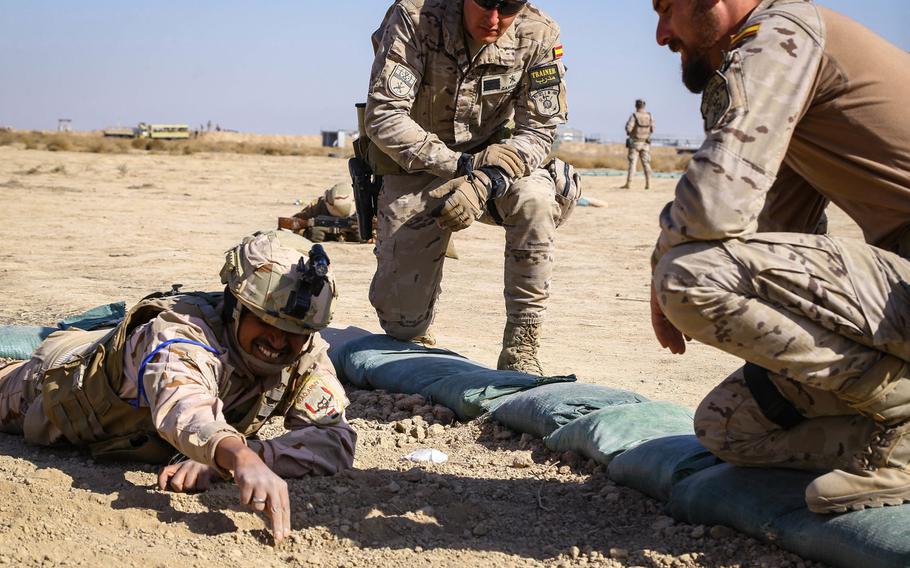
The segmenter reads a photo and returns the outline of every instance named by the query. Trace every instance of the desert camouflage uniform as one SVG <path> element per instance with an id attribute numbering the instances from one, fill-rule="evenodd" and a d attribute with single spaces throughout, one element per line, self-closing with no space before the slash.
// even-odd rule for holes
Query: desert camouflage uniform
<path id="1" fill-rule="evenodd" d="M 849 19 L 804 0 L 764 0 L 748 18 L 726 56 L 724 66 L 705 91 L 702 104 L 707 138 L 677 186 L 675 199 L 661 212 L 661 234 L 654 252 L 654 285 L 665 314 L 681 332 L 770 370 L 771 381 L 806 419 L 789 430 L 765 418 L 738 370 L 708 395 L 696 413 L 696 432 L 707 447 L 733 463 L 811 468 L 846 468 L 860 452 L 876 447 L 876 436 L 886 427 L 910 420 L 910 291 L 910 154 L 910 119 L 905 106 L 910 97 L 910 56 Z M 833 201 L 858 223 L 868 243 L 824 236 L 824 208 Z M 910 450 L 877 456 L 877 466 L 905 466 Z"/>
<path id="2" fill-rule="evenodd" d="M 650 143 L 651 136 L 654 131 L 654 121 L 650 112 L 642 111 L 635 111 L 629 118 L 625 126 L 625 130 L 628 137 L 628 169 L 626 185 L 629 185 L 636 172 L 637 164 L 640 157 L 646 180 L 646 184 L 650 185 L 652 169 L 650 164 L 651 160 Z"/>
<path id="3" fill-rule="evenodd" d="M 248 439 L 232 425 L 243 420 L 262 394 L 280 384 L 278 375 L 262 380 L 254 377 L 239 358 L 233 356 L 228 337 L 220 337 L 204 319 L 167 310 L 131 332 L 121 353 L 108 353 L 112 357 L 122 357 L 123 380 L 117 393 L 120 399 L 132 403 L 138 398 L 140 407 L 136 412 L 151 412 L 152 423 L 160 436 L 177 450 L 192 460 L 216 467 L 214 456 L 216 446 L 228 436 L 243 439 L 275 473 L 283 477 L 297 477 L 309 474 L 331 474 L 352 466 L 356 434 L 343 418 L 347 400 L 327 354 L 327 344 L 314 332 L 296 365 L 301 377 L 310 377 L 284 416 L 284 425 L 290 432 L 269 440 Z M 49 445 L 64 440 L 64 433 L 47 416 L 42 395 L 42 382 L 46 370 L 62 358 L 61 345 L 69 344 L 66 352 L 78 351 L 77 345 L 93 343 L 100 338 L 99 332 L 68 330 L 53 334 L 40 346 L 31 360 L 15 364 L 0 370 L 0 431 L 21 434 L 31 443 Z M 146 366 L 143 381 L 145 397 L 138 397 L 138 371 L 143 359 L 163 343 L 171 339 L 192 340 L 211 347 L 217 355 L 200 346 L 184 343 L 173 344 L 157 353 Z M 79 440 L 68 440 L 80 445 Z"/>
<path id="4" fill-rule="evenodd" d="M 494 44 L 485 46 L 471 60 L 462 23 L 462 2 L 445 0 L 401 0 L 392 6 L 372 40 L 376 56 L 372 70 L 366 113 L 366 130 L 373 142 L 403 168 L 401 175 L 385 175 L 378 203 L 377 268 L 369 291 L 384 331 L 403 340 L 423 335 L 432 321 L 442 275 L 444 255 L 451 233 L 438 227 L 429 212 L 434 205 L 426 194 L 454 176 L 461 153 L 476 153 L 498 137 L 507 123 L 514 121 L 515 127 L 506 141 L 525 156 L 527 176 L 509 182 L 504 195 L 494 201 L 498 221 L 488 212 L 480 221 L 501 224 L 506 231 L 505 260 L 505 297 L 508 321 L 520 324 L 538 322 L 543 318 L 553 269 L 555 229 L 569 214 L 576 198 L 557 191 L 551 174 L 541 167 L 550 153 L 557 125 L 566 122 L 566 93 L 558 26 L 531 4 L 523 8 L 505 35 Z"/>
<path id="5" fill-rule="evenodd" d="M 359 232 L 356 225 L 352 228 L 320 227 L 322 226 L 307 227 L 298 233 L 315 243 L 329 241 L 360 242 Z M 298 219 L 309 220 L 319 216 L 331 216 L 339 219 L 350 220 L 356 223 L 357 219 L 356 213 L 344 216 L 330 210 L 325 196 L 321 196 L 306 205 L 302 210 L 293 216 Z"/>

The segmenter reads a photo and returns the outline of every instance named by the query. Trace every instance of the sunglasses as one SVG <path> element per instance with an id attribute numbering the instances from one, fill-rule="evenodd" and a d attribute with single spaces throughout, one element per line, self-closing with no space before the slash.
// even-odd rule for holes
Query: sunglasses
<path id="1" fill-rule="evenodd" d="M 491 10 L 496 9 L 503 16 L 511 16 L 516 14 L 521 11 L 526 4 L 528 0 L 473 0 L 475 4 L 486 10 Z"/>

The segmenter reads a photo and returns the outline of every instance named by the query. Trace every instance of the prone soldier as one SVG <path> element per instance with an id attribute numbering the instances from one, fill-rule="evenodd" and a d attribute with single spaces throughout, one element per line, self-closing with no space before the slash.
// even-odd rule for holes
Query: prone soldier
<path id="1" fill-rule="evenodd" d="M 338 183 L 326 190 L 323 195 L 309 203 L 300 211 L 291 217 L 279 217 L 279 228 L 293 231 L 316 243 L 328 241 L 353 242 L 365 242 L 361 239 L 358 227 L 358 218 L 355 209 L 354 200 L 350 183 Z"/>
<path id="2" fill-rule="evenodd" d="M 346 397 L 327 354 L 327 345 L 317 332 L 329 324 L 336 293 L 328 258 L 321 248 L 286 230 L 249 236 L 228 252 L 221 273 L 224 293 L 153 294 L 134 306 L 116 328 L 95 331 L 65 330 L 50 335 L 29 359 L 0 369 L 0 431 L 24 435 L 26 441 L 43 446 L 65 441 L 89 449 L 93 457 L 167 464 L 159 473 L 159 486 L 177 491 L 205 490 L 214 477 L 231 478 L 237 483 L 241 502 L 268 515 L 276 542 L 289 535 L 291 511 L 285 478 L 334 473 L 352 467 L 356 435 L 345 420 Z M 258 439 L 255 434 L 271 417 L 283 417 L 288 432 L 273 439 Z"/>
<path id="3" fill-rule="evenodd" d="M 806 0 L 652 0 L 658 16 L 657 42 L 681 54 L 684 85 L 701 94 L 706 139 L 676 187 L 675 199 L 660 214 L 661 231 L 652 259 L 652 324 L 660 344 L 675 353 L 685 352 L 684 335 L 719 348 L 748 361 L 707 395 L 695 414 L 695 431 L 704 445 L 723 459 L 740 465 L 790 467 L 824 472 L 805 489 L 808 509 L 823 514 L 910 501 L 910 324 L 910 118 L 904 104 L 910 97 L 910 55 L 851 20 Z M 824 211 L 829 202 L 836 202 L 862 229 L 866 242 L 827 236 Z"/>
<path id="4" fill-rule="evenodd" d="M 375 54 L 363 124 L 369 141 L 357 154 L 370 165 L 370 174 L 383 177 L 377 200 L 377 266 L 369 296 L 385 332 L 399 339 L 435 344 L 431 328 L 443 270 L 444 253 L 454 231 L 463 230 L 476 220 L 502 226 L 506 234 L 504 290 L 507 319 L 497 367 L 542 374 L 537 352 L 554 264 L 556 228 L 568 217 L 579 196 L 578 179 L 571 167 L 550 157 L 557 125 L 566 122 L 566 92 L 558 25 L 526 0 L 399 0 L 390 7 L 373 40 Z"/>
<path id="5" fill-rule="evenodd" d="M 645 189 L 650 189 L 651 170 L 651 155 L 650 151 L 651 137 L 654 131 L 654 122 L 651 113 L 645 110 L 646 104 L 644 100 L 638 99 L 635 103 L 636 110 L 629 118 L 625 126 L 625 131 L 627 135 L 626 145 L 628 150 L 628 170 L 626 183 L 620 188 L 628 190 L 635 174 L 637 163 L 640 157 L 645 177 Z"/>

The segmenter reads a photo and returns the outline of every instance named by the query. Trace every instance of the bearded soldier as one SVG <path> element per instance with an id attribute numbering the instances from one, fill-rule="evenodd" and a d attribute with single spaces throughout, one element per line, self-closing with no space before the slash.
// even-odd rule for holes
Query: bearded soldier
<path id="1" fill-rule="evenodd" d="M 656 41 L 681 55 L 685 86 L 701 94 L 706 139 L 676 187 L 675 199 L 660 214 L 661 231 L 653 256 L 652 323 L 660 343 L 676 354 L 685 351 L 685 335 L 744 358 L 748 363 L 716 387 L 697 409 L 695 429 L 702 442 L 720 457 L 735 464 L 788 467 L 823 471 L 805 490 L 809 510 L 827 513 L 902 503 L 910 498 L 910 239 L 910 117 L 905 107 L 910 97 L 910 56 L 850 19 L 805 0 L 653 0 L 659 18 Z M 833 201 L 861 227 L 866 242 L 825 236 L 825 207 Z"/>

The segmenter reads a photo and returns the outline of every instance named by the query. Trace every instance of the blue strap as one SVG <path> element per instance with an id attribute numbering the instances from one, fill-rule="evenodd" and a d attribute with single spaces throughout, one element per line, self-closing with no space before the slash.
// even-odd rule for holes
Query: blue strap
<path id="1" fill-rule="evenodd" d="M 172 344 L 179 343 L 192 344 L 203 348 L 217 356 L 223 354 L 215 349 L 205 344 L 193 340 L 178 338 L 174 338 L 166 341 L 160 344 L 142 360 L 138 370 L 138 386 L 137 397 L 130 404 L 138 409 L 140 405 L 140 401 L 143 397 L 150 408 L 150 401 L 144 388 L 144 375 L 147 364 L 163 349 Z"/>

